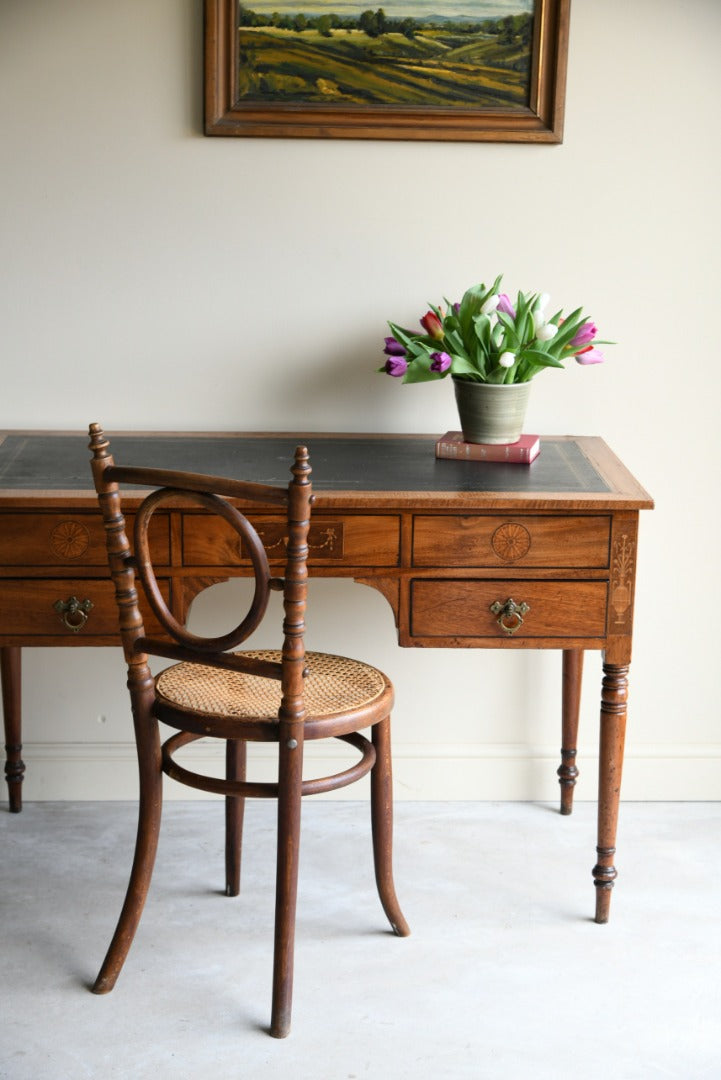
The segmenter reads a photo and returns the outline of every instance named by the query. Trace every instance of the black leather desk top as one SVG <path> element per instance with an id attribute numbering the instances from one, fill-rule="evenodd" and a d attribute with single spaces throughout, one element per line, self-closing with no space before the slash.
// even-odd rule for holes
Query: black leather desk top
<path id="1" fill-rule="evenodd" d="M 163 433 L 110 435 L 111 451 L 117 464 L 193 471 L 283 486 L 290 480 L 289 467 L 295 445 L 303 442 L 309 449 L 315 491 L 459 493 L 506 492 L 518 495 L 545 492 L 573 494 L 610 492 L 610 488 L 574 440 L 543 438 L 540 455 L 529 465 L 435 459 L 435 436 L 390 436 L 302 434 L 297 435 L 189 434 Z M 86 435 L 67 433 L 15 433 L 8 433 L 0 443 L 0 489 L 10 492 L 17 490 L 93 490 Z"/>

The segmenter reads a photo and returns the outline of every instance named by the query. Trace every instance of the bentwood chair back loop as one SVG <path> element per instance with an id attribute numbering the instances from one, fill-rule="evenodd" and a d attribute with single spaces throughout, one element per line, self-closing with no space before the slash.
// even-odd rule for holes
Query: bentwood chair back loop
<path id="1" fill-rule="evenodd" d="M 225 796 L 226 844 L 226 895 L 239 893 L 243 811 L 246 797 L 274 798 L 278 805 L 276 903 L 271 1034 L 282 1038 L 290 1028 L 301 797 L 339 789 L 371 773 L 371 821 L 376 881 L 381 902 L 396 935 L 410 933 L 395 895 L 392 873 L 392 790 L 390 727 L 393 687 L 384 674 L 368 664 L 341 656 L 306 651 L 304 638 L 308 577 L 308 538 L 313 500 L 309 456 L 305 446 L 296 447 L 287 487 L 146 467 L 116 465 L 101 427 L 90 426 L 93 475 L 105 528 L 110 572 L 115 585 L 120 635 L 126 660 L 140 775 L 139 822 L 134 860 L 125 901 L 114 936 L 93 989 L 100 994 L 111 990 L 125 961 L 143 909 L 153 869 L 159 831 L 163 774 L 197 789 Z M 184 594 L 167 597 L 153 559 L 153 515 L 163 516 L 172 535 L 180 536 L 187 516 L 199 514 L 214 515 L 235 534 L 238 574 L 253 573 L 254 589 L 249 608 L 232 631 L 215 636 L 200 636 L 186 628 L 189 598 Z M 309 779 L 303 777 L 303 743 L 322 738 L 338 738 L 361 754 L 359 760 L 331 775 Z M 206 776 L 176 762 L 174 752 L 202 737 L 225 741 L 225 777 Z M 286 537 L 284 577 L 273 577 L 268 553 L 250 518 L 256 509 L 281 517 Z M 248 742 L 275 742 L 278 747 L 278 781 L 254 781 L 246 776 L 246 749 Z M 273 589 L 282 592 L 283 622 L 277 633 L 282 647 L 237 650 L 262 625 Z M 136 509 L 131 545 L 123 512 L 120 485 L 149 489 Z M 154 677 L 147 662 L 151 655 L 177 661 Z M 161 720 L 176 731 L 161 747 L 159 730 Z M 147 635 L 143 611 L 158 624 L 153 637 Z M 212 581 L 201 579 L 190 591 Z M 147 607 L 140 606 L 138 584 Z M 371 739 L 360 732 L 370 727 Z"/>
<path id="2" fill-rule="evenodd" d="M 203 652 L 220 652 L 235 648 L 248 638 L 257 628 L 265 615 L 269 599 L 271 578 L 267 554 L 258 533 L 248 519 L 222 497 L 206 493 L 166 487 L 155 491 L 144 499 L 136 513 L 134 529 L 135 549 L 135 568 L 149 603 L 159 622 L 178 643 Z M 208 638 L 192 634 L 175 618 L 165 602 L 154 571 L 149 541 L 149 529 L 151 517 L 159 506 L 177 503 L 180 499 L 194 503 L 224 519 L 236 532 L 251 562 L 255 578 L 255 591 L 249 611 L 240 624 L 232 631 L 222 636 Z"/>

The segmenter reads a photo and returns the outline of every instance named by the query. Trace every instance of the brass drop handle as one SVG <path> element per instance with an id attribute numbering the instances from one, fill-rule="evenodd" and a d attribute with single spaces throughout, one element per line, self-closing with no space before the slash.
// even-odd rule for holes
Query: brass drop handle
<path id="1" fill-rule="evenodd" d="M 52 607 L 61 615 L 62 621 L 66 628 L 74 632 L 79 632 L 87 622 L 89 612 L 94 606 L 90 599 L 79 600 L 74 595 L 66 600 L 57 600 Z"/>
<path id="2" fill-rule="evenodd" d="M 490 607 L 491 612 L 498 615 L 497 623 L 506 634 L 512 635 L 520 628 L 523 623 L 523 616 L 530 611 L 530 606 L 524 602 L 517 604 L 512 598 L 508 598 L 504 603 L 497 601 L 493 603 Z"/>

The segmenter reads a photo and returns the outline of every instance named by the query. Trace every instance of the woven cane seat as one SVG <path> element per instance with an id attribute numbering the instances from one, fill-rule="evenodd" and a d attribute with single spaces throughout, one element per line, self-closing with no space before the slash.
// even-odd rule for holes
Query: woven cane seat
<path id="1" fill-rule="evenodd" d="M 167 705 L 202 714 L 260 720 L 276 721 L 281 701 L 281 688 L 278 680 L 236 672 L 194 663 L 179 663 L 163 671 L 156 679 L 156 694 Z M 308 674 L 304 682 L 304 699 L 309 718 L 319 718 L 371 707 L 387 690 L 387 681 L 379 670 L 362 662 L 332 654 L 308 652 L 306 656 Z M 278 650 L 245 650 L 243 656 L 279 662 L 282 656 Z"/>

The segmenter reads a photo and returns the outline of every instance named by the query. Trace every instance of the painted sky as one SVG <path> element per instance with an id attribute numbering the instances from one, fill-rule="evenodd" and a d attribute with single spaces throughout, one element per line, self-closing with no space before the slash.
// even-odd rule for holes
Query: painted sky
<path id="1" fill-rule="evenodd" d="M 340 16 L 356 16 L 368 9 L 375 10 L 381 6 L 386 15 L 393 18 L 412 17 L 422 18 L 431 15 L 441 15 L 451 18 L 459 17 L 477 20 L 502 17 L 506 15 L 533 12 L 536 0 L 389 0 L 385 2 L 374 0 L 364 3 L 357 0 L 328 0 L 324 3 L 317 0 L 250 0 L 242 0 L 245 7 L 266 14 L 273 13 L 336 14 Z"/>

